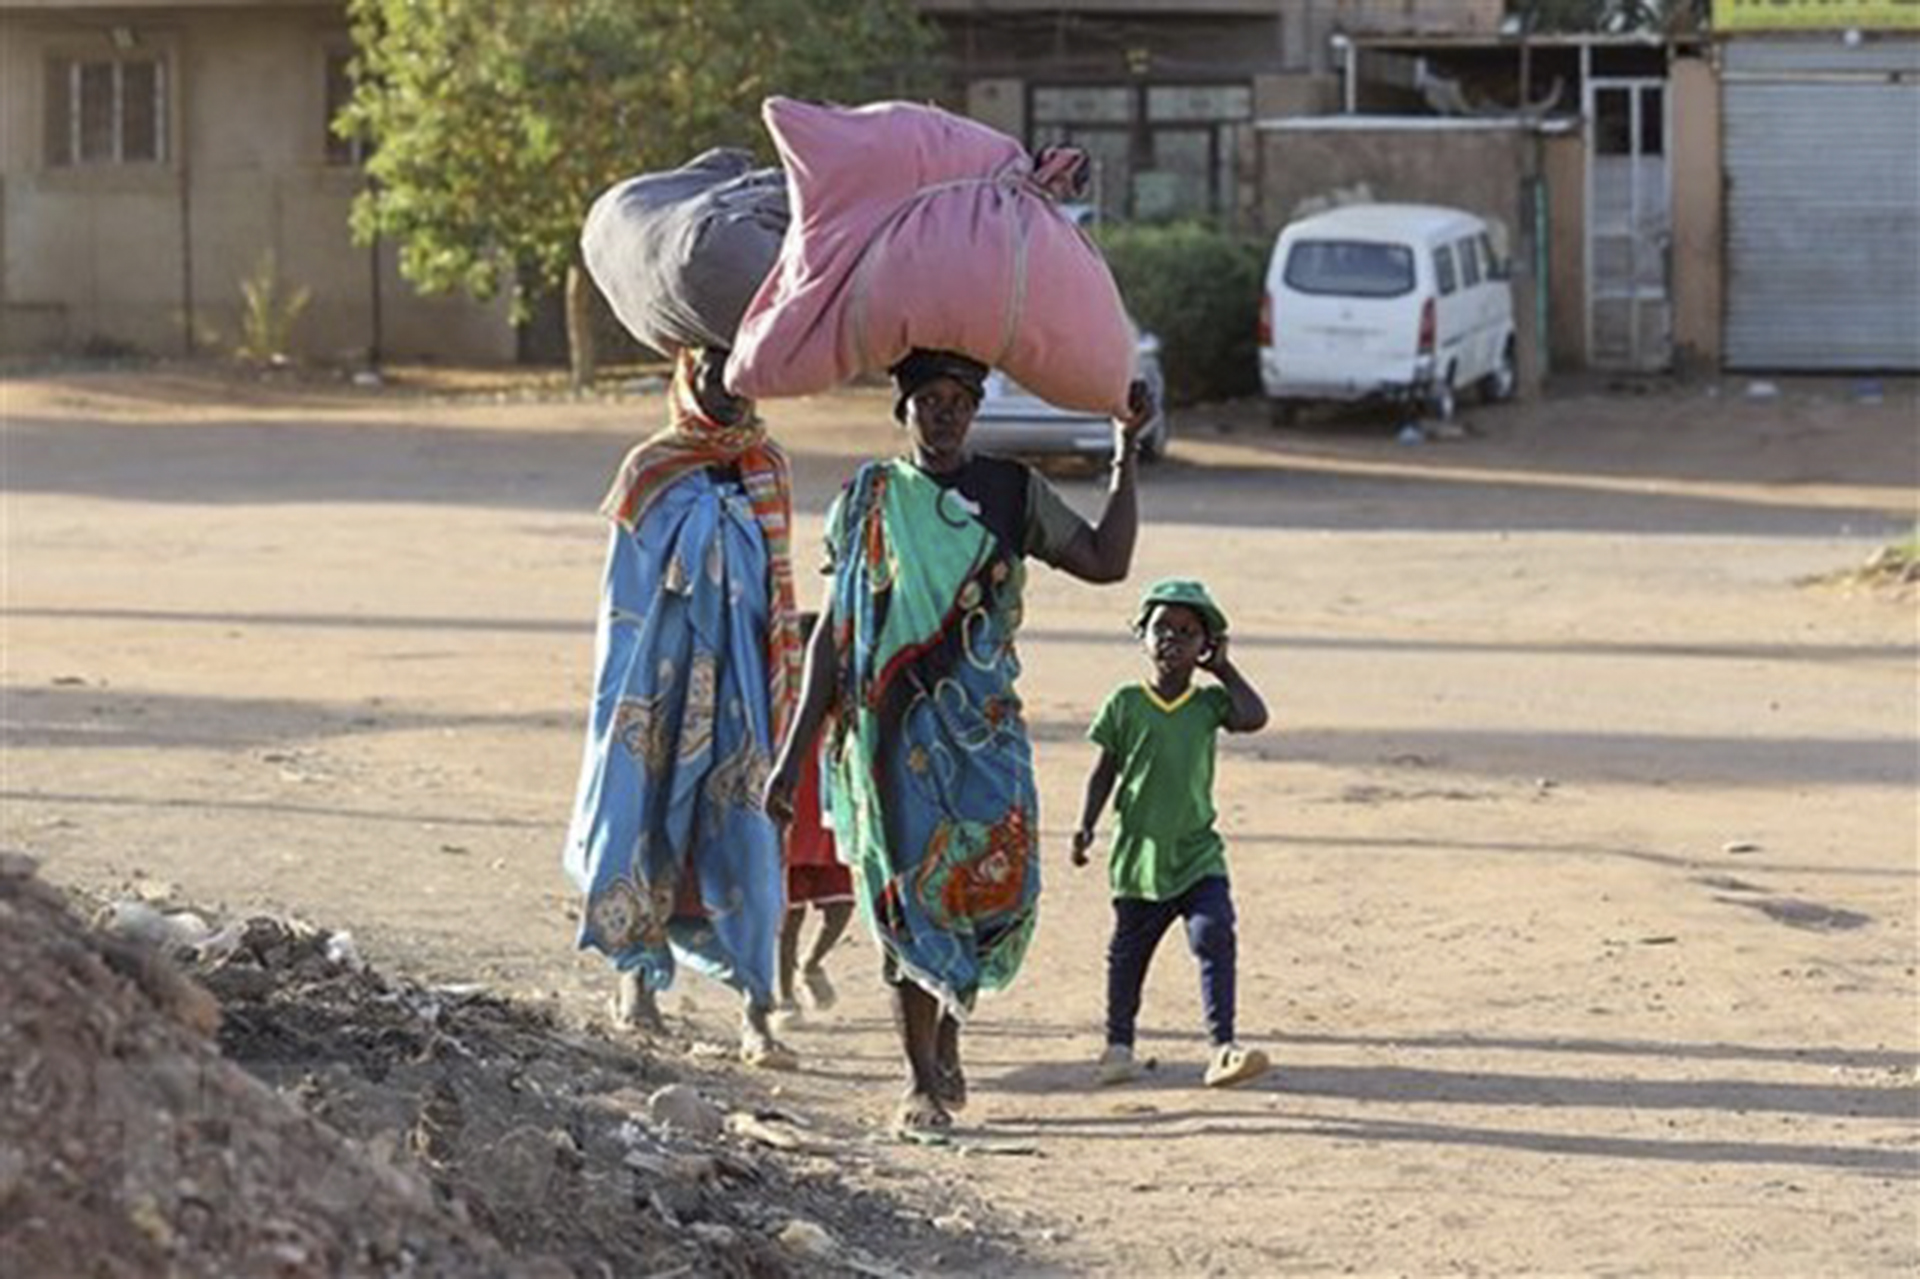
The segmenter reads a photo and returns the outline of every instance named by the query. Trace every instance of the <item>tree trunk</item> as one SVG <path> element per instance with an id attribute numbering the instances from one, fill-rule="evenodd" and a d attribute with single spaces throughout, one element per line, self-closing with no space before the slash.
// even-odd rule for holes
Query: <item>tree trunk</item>
<path id="1" fill-rule="evenodd" d="M 578 262 L 569 265 L 565 286 L 566 327 L 568 342 L 571 384 L 575 390 L 584 390 L 592 384 L 597 371 L 597 356 L 592 328 L 591 295 L 592 286 Z"/>

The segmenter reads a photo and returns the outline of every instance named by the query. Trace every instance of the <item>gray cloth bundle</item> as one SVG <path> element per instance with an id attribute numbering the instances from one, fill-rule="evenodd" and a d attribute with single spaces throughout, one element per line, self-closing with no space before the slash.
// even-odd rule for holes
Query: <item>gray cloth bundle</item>
<path id="1" fill-rule="evenodd" d="M 785 177 L 779 168 L 754 168 L 752 154 L 736 149 L 708 150 L 678 169 L 635 176 L 614 185 L 596 199 L 585 220 L 580 241 L 588 271 L 620 320 L 638 340 L 663 353 L 685 346 L 730 348 L 747 305 L 774 264 L 790 218 Z"/>

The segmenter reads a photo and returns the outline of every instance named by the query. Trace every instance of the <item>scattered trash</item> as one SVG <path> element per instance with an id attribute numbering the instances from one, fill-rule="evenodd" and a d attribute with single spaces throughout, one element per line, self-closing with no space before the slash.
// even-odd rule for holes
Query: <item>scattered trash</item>
<path id="1" fill-rule="evenodd" d="M 1853 385 L 1852 391 L 1853 399 L 1858 403 L 1872 405 L 1883 403 L 1885 396 L 1883 383 L 1877 379 L 1868 378 L 1857 380 Z"/>
<path id="2" fill-rule="evenodd" d="M 372 389 L 383 387 L 385 383 L 384 378 L 378 370 L 370 369 L 356 371 L 353 375 L 351 381 L 355 387 Z"/>
<path id="3" fill-rule="evenodd" d="M 666 379 L 656 375 L 644 375 L 627 380 L 621 388 L 624 393 L 635 395 L 658 393 L 666 387 Z"/>
<path id="4" fill-rule="evenodd" d="M 1397 443 L 1404 445 L 1417 445 L 1424 444 L 1427 440 L 1427 435 L 1419 423 L 1407 423 L 1401 427 L 1395 438 Z"/>
<path id="5" fill-rule="evenodd" d="M 162 900 L 86 898 L 102 929 L 90 929 L 36 880 L 34 859 L 0 849 L 0 972 L 29 974 L 0 999 L 23 999 L 37 1029 L 32 1051 L 57 1042 L 64 1062 L 112 1051 L 112 1067 L 88 1076 L 90 1107 L 44 1106 L 23 1111 L 30 1140 L 0 1150 L 0 1202 L 9 1209 L 72 1208 L 69 1178 L 85 1178 L 115 1273 L 163 1273 L 180 1241 L 193 1238 L 194 1260 L 213 1257 L 200 1204 L 233 1204 L 236 1216 L 219 1237 L 249 1251 L 218 1254 L 216 1270 L 313 1272 L 326 1246 L 375 1270 L 396 1238 L 418 1251 L 421 1273 L 838 1274 L 904 1279 L 910 1272 L 882 1258 L 942 1253 L 977 1268 L 998 1243 L 991 1217 L 963 1240 L 931 1224 L 932 1213 L 982 1213 L 971 1199 L 950 1194 L 912 1209 L 845 1164 L 865 1162 L 808 1131 L 802 1116 L 754 1108 L 742 1126 L 758 1144 L 821 1146 L 820 1155 L 775 1156 L 722 1133 L 725 1109 L 673 1077 L 680 1065 L 567 1024 L 546 996 L 508 998 L 472 981 L 431 987 L 365 966 L 349 935 L 286 916 L 221 917 L 163 904 L 177 889 L 136 870 L 128 878 Z M 130 1132 L 151 1148 L 192 1154 L 190 1163 L 125 1160 Z M 634 1207 L 682 1225 L 673 1232 L 630 1229 Z M 64 1273 L 49 1253 L 27 1252 L 26 1273 Z M 604 1187 L 607 1193 L 568 1197 L 549 1193 L 559 1184 Z M 664 1125 L 665 1095 L 683 1094 L 689 1109 Z M 706 1115 L 709 1138 L 688 1131 L 688 1113 Z M 495 1237 L 511 1240 L 516 1265 L 502 1260 Z"/>
<path id="6" fill-rule="evenodd" d="M 165 913 L 145 901 L 125 899 L 110 905 L 95 922 L 101 932 L 119 939 L 149 946 L 168 953 L 196 950 L 214 933 L 203 917 L 191 912 Z"/>
<path id="7" fill-rule="evenodd" d="M 806 1148 L 809 1144 L 805 1135 L 793 1124 L 780 1120 L 764 1119 L 749 1112 L 734 1112 L 726 1117 L 725 1130 L 733 1134 L 778 1149 L 793 1151 Z"/>
<path id="8" fill-rule="evenodd" d="M 1747 399 L 1755 401 L 1765 401 L 1779 398 L 1781 393 L 1780 388 L 1776 383 L 1764 380 L 1753 380 L 1748 383 L 1745 390 L 1745 395 Z"/>
<path id="9" fill-rule="evenodd" d="M 112 904 L 95 921 L 95 925 L 103 932 L 123 940 L 136 941 L 152 945 L 163 945 L 166 933 L 165 917 L 161 911 L 143 902 L 131 900 L 122 900 Z"/>
<path id="10" fill-rule="evenodd" d="M 1655 946 L 1672 945 L 1678 942 L 1678 937 L 1671 935 L 1658 935 L 1638 939 L 1640 945 Z"/>
<path id="11" fill-rule="evenodd" d="M 1736 840 L 1723 843 L 1722 852 L 1728 854 L 1744 854 L 1757 852 L 1761 850 L 1761 846 L 1754 842 Z"/>
<path id="12" fill-rule="evenodd" d="M 324 952 L 329 962 L 333 963 L 349 971 L 358 972 L 366 968 L 366 963 L 358 951 L 352 933 L 343 930 L 331 934 L 328 938 Z"/>

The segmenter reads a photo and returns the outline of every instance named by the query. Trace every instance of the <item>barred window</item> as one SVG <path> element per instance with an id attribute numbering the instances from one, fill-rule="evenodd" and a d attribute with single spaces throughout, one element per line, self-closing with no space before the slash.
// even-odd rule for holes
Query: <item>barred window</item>
<path id="1" fill-rule="evenodd" d="M 160 163 L 167 159 L 168 88 L 165 62 L 151 57 L 89 60 L 54 58 L 47 63 L 46 160 L 52 166 L 109 165 Z"/>

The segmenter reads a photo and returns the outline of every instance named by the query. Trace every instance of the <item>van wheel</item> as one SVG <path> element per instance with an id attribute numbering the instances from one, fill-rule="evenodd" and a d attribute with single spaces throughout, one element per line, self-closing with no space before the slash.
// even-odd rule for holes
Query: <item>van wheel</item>
<path id="1" fill-rule="evenodd" d="M 1480 397 L 1484 403 L 1500 403 L 1512 399 L 1517 389 L 1517 364 L 1514 340 L 1510 337 L 1504 345 L 1498 366 L 1477 384 Z"/>
<path id="2" fill-rule="evenodd" d="M 1299 414 L 1299 406 L 1297 402 L 1289 400 L 1273 399 L 1268 401 L 1269 420 L 1272 425 L 1286 427 L 1296 424 Z"/>

